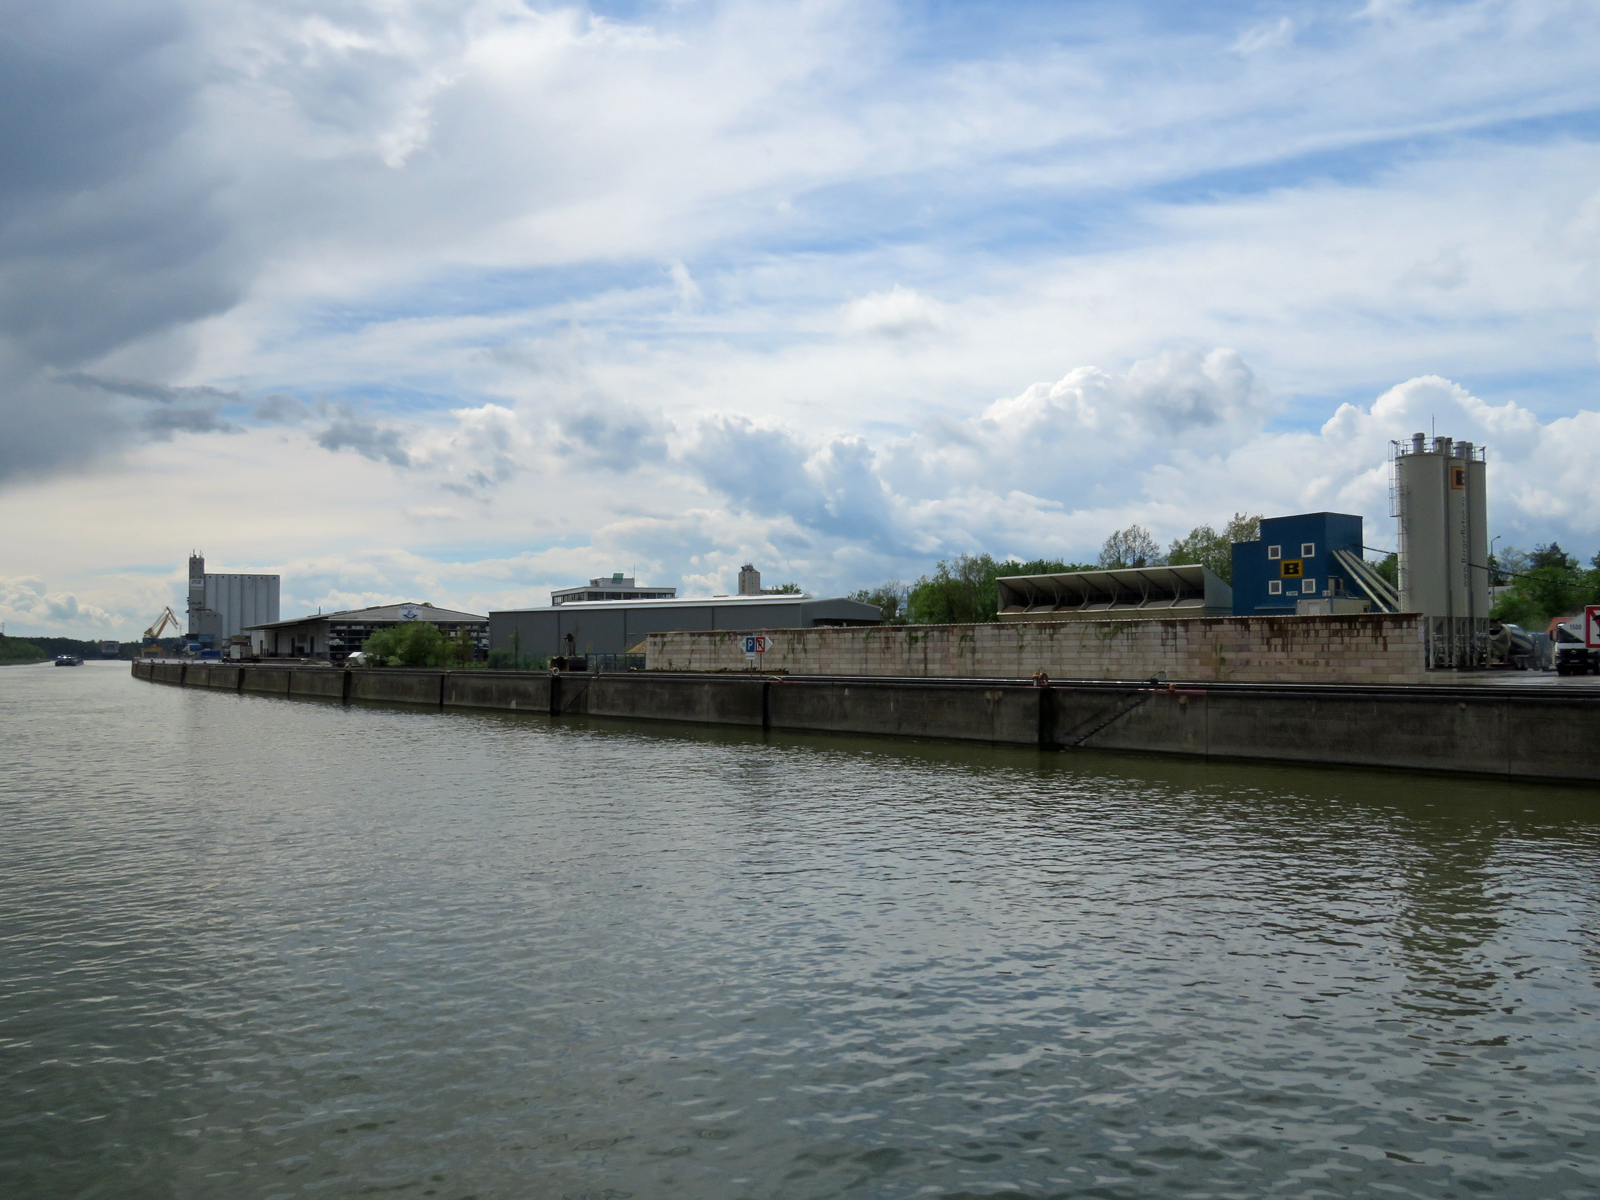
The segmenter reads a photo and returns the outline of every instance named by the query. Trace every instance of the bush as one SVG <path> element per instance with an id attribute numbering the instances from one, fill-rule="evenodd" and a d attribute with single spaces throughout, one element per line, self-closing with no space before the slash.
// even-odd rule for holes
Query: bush
<path id="1" fill-rule="evenodd" d="M 426 621 L 410 621 L 378 630 L 363 642 L 362 651 L 379 665 L 386 666 L 424 667 L 440 665 L 445 640 L 436 626 Z"/>

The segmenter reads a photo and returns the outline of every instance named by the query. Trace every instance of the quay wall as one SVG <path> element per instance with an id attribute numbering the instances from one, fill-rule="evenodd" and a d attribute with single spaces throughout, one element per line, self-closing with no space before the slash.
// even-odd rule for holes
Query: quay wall
<path id="1" fill-rule="evenodd" d="M 556 718 L 566 715 L 667 720 L 765 729 L 965 740 L 1069 752 L 1075 749 L 1120 750 L 1220 758 L 1445 771 L 1523 778 L 1600 781 L 1600 688 L 1219 683 L 1183 686 L 1077 680 L 1036 687 L 1029 680 L 792 676 L 737 674 L 455 672 L 133 662 L 133 676 L 152 682 L 260 695 L 516 711 Z"/>
<path id="2" fill-rule="evenodd" d="M 1002 623 L 924 626 L 825 627 L 768 631 L 769 649 L 755 664 L 759 670 L 791 674 L 949 678 L 1027 678 L 1042 670 L 1052 678 L 1111 680 L 1147 679 L 1159 675 L 1169 680 L 1387 684 L 1421 683 L 1426 669 L 1423 618 L 1417 614 L 1350 614 L 1331 616 L 1246 617 Z M 653 671 L 733 671 L 750 669 L 743 650 L 746 632 L 680 630 L 646 637 L 646 666 Z"/>

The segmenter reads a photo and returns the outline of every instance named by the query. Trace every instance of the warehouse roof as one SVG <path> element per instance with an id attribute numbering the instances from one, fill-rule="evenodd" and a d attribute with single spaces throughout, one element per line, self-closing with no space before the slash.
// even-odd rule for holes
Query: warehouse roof
<path id="1" fill-rule="evenodd" d="M 646 609 L 715 606 L 760 607 L 764 605 L 777 605 L 815 602 L 818 598 L 806 593 L 781 593 L 783 594 L 739 595 L 658 599 L 633 599 L 614 601 L 568 601 L 558 606 L 564 610 Z"/>
<path id="2" fill-rule="evenodd" d="M 1206 616 L 1231 614 L 1231 588 L 1205 566 L 1194 564 L 1086 571 L 1043 575 L 1001 577 L 997 580 L 999 617 L 1004 620 L 1070 619 L 1076 617 L 1110 618 L 1143 615 L 1175 615 Z"/>
<path id="3" fill-rule="evenodd" d="M 253 630 L 273 629 L 325 620 L 337 619 L 344 623 L 398 623 L 406 621 L 419 620 L 435 623 L 487 623 L 487 616 L 434 607 L 425 603 L 405 602 L 354 610 L 343 610 L 335 612 L 310 614 L 302 617 L 246 627 Z"/>

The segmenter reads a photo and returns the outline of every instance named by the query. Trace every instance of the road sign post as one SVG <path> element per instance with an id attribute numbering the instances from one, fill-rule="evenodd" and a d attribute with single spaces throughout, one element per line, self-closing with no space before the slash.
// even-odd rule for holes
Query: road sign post
<path id="1" fill-rule="evenodd" d="M 758 658 L 766 652 L 769 647 L 769 638 L 765 635 L 746 635 L 744 639 L 744 653 L 747 660 L 754 667 L 757 663 Z"/>

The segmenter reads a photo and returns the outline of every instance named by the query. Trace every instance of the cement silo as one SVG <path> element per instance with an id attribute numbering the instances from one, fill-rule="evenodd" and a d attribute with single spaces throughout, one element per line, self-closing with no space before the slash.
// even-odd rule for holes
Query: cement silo
<path id="1" fill-rule="evenodd" d="M 1394 510 L 1399 522 L 1399 574 L 1401 609 L 1427 616 L 1429 666 L 1436 668 L 1469 667 L 1485 662 L 1490 604 L 1489 593 L 1486 470 L 1483 448 L 1447 437 L 1434 437 L 1430 446 L 1425 435 L 1417 432 L 1408 443 L 1394 443 Z"/>

